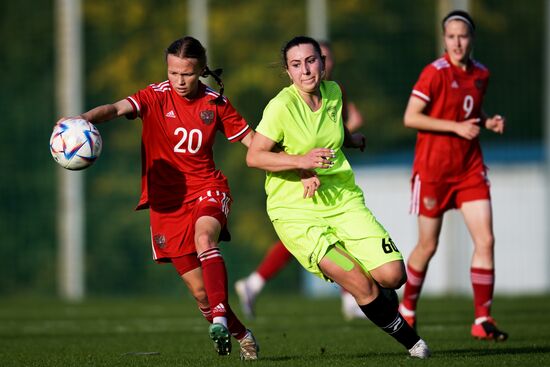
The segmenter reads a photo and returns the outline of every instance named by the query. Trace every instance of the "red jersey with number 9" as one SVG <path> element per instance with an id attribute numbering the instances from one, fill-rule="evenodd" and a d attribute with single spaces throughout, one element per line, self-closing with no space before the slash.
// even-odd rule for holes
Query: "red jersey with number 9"
<path id="1" fill-rule="evenodd" d="M 224 96 L 223 103 L 216 104 L 212 103 L 220 94 L 199 82 L 199 97 L 192 99 L 181 97 L 172 89 L 169 80 L 158 84 L 152 84 L 127 98 L 134 108 L 134 114 L 128 118 L 141 117 L 143 123 L 142 134 L 142 189 L 141 196 L 137 209 L 142 209 L 151 206 L 157 210 L 165 208 L 175 207 L 198 198 L 204 191 L 210 189 L 229 192 L 227 180 L 220 170 L 216 169 L 213 157 L 213 148 L 216 132 L 221 131 L 230 142 L 241 141 L 250 131 L 250 127 Z"/>
<path id="2" fill-rule="evenodd" d="M 428 116 L 459 122 L 473 118 L 481 118 L 483 98 L 487 88 L 489 77 L 488 68 L 471 59 L 465 71 L 452 64 L 446 52 L 444 57 L 438 59 L 425 67 L 413 88 L 412 95 L 423 100 L 427 105 L 424 111 Z M 485 168 L 478 138 L 468 140 L 453 133 L 443 133 L 418 130 L 413 169 L 413 178 L 417 173 L 423 181 L 458 181 L 476 171 L 482 172 Z"/>

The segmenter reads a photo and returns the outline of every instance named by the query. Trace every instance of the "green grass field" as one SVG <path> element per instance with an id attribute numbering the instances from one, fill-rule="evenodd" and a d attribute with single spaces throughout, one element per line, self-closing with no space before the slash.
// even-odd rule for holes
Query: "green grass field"
<path id="1" fill-rule="evenodd" d="M 366 320 L 342 321 L 339 299 L 309 299 L 299 296 L 266 294 L 258 302 L 259 317 L 246 325 L 253 329 L 261 346 L 261 360 L 253 363 L 258 366 L 469 366 L 550 366 L 550 296 L 496 298 L 493 314 L 510 336 L 508 342 L 498 343 L 473 340 L 469 335 L 469 325 L 472 317 L 470 300 L 466 298 L 426 298 L 421 301 L 419 315 L 419 332 L 432 348 L 433 356 L 428 360 L 408 359 L 406 350 Z M 229 357 L 217 357 L 207 335 L 207 323 L 201 318 L 190 299 L 110 299 L 92 300 L 79 304 L 68 304 L 57 301 L 0 300 L 0 366 L 220 366 L 242 365 L 238 357 L 237 342 L 233 343 L 234 351 Z M 237 301 L 232 299 L 236 309 Z"/>

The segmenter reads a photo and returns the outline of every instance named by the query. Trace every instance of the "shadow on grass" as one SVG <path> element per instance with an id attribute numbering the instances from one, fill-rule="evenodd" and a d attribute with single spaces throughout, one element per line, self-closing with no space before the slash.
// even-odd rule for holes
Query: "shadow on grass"
<path id="1" fill-rule="evenodd" d="M 475 349 L 471 348 L 451 349 L 440 349 L 435 352 L 436 355 L 441 353 L 442 354 L 446 353 L 451 354 L 462 355 L 476 357 L 485 356 L 504 355 L 509 354 L 513 355 L 524 354 L 545 354 L 550 353 L 550 347 L 546 346 L 534 346 L 530 347 L 501 347 L 493 349 Z"/>
<path id="2" fill-rule="evenodd" d="M 550 347 L 534 347 L 512 347 L 480 350 L 471 348 L 451 349 L 440 349 L 432 352 L 432 358 L 440 356 L 449 357 L 453 356 L 468 357 L 499 356 L 525 354 L 523 355 L 550 354 Z M 402 357 L 409 358 L 407 351 L 398 351 L 400 352 L 382 353 L 327 353 L 321 352 L 317 355 L 307 355 L 310 360 L 319 359 L 324 359 L 328 358 L 342 360 L 350 360 L 374 358 L 385 358 L 389 357 L 398 358 Z M 261 356 L 263 361 L 283 362 L 303 359 L 304 355 L 288 355 L 284 356 Z"/>

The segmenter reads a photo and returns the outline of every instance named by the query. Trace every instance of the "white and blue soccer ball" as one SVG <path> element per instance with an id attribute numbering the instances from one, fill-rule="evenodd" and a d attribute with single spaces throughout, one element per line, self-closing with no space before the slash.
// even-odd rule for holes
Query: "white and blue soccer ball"
<path id="1" fill-rule="evenodd" d="M 102 149 L 102 140 L 98 129 L 91 123 L 83 119 L 68 119 L 58 123 L 54 128 L 50 140 L 50 151 L 55 161 L 65 169 L 74 170 L 80 170 L 88 167 L 93 164 L 100 154 Z"/>

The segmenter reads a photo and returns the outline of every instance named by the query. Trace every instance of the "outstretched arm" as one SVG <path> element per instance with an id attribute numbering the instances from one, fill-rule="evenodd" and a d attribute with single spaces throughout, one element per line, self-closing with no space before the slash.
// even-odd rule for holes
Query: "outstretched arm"
<path id="1" fill-rule="evenodd" d="M 133 108 L 131 104 L 128 100 L 124 99 L 112 104 L 102 105 L 94 108 L 76 117 L 84 119 L 94 124 L 98 124 L 100 123 L 109 121 L 113 119 L 133 112 Z M 58 123 L 66 119 L 68 119 L 64 117 L 59 120 Z"/>
<path id="2" fill-rule="evenodd" d="M 131 104 L 128 100 L 124 99 L 112 104 L 108 104 L 96 107 L 82 114 L 81 117 L 87 120 L 94 124 L 96 124 L 109 121 L 113 119 L 133 112 L 133 108 Z"/>

